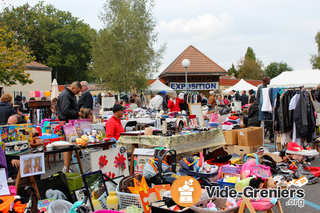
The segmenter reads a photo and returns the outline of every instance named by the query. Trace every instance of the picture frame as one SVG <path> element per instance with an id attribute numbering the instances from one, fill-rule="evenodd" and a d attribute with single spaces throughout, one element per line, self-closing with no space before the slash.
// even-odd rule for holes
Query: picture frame
<path id="1" fill-rule="evenodd" d="M 84 194 L 82 193 L 84 189 L 85 190 L 87 191 L 86 187 L 81 187 L 83 188 L 80 188 L 73 190 L 73 193 L 76 199 L 76 201 L 83 201 L 84 199 Z M 91 207 L 91 205 L 89 199 L 88 200 L 86 204 L 86 207 L 87 205 L 90 209 Z"/>
<path id="2" fill-rule="evenodd" d="M 199 121 L 199 125 L 201 126 L 205 126 L 205 122 L 204 120 L 202 108 L 201 103 L 197 103 L 191 104 L 189 103 L 188 105 L 190 113 L 190 115 L 196 115 L 196 117 L 197 117 Z"/>
<path id="3" fill-rule="evenodd" d="M 46 173 L 45 172 L 44 153 L 37 153 L 39 154 L 21 155 L 20 158 L 20 173 L 22 178 L 25 177 L 37 175 Z"/>
<path id="4" fill-rule="evenodd" d="M 101 170 L 97 171 L 86 174 L 83 175 L 83 179 L 85 184 L 86 189 L 89 193 L 90 194 L 90 198 L 89 200 L 92 211 L 94 211 L 102 209 L 107 209 L 107 205 L 106 200 L 109 194 L 108 193 L 102 172 L 100 171 Z"/>
<path id="5" fill-rule="evenodd" d="M 112 179 L 107 176 L 104 174 L 105 181 L 108 192 L 112 191 L 116 191 L 117 186 L 120 182 L 124 176 L 124 175 L 116 177 Z"/>

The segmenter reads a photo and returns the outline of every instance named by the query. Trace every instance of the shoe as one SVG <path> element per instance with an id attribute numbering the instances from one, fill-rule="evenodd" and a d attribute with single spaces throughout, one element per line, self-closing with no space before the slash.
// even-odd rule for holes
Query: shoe
<path id="1" fill-rule="evenodd" d="M 308 182 L 309 185 L 314 183 L 318 181 L 319 178 L 317 177 L 309 171 L 306 170 L 305 165 L 304 165 L 300 163 L 300 165 L 299 163 L 296 171 L 293 176 L 295 179 L 299 179 L 300 177 L 305 176 L 307 178 Z"/>
<path id="2" fill-rule="evenodd" d="M 290 142 L 289 144 L 288 142 L 287 149 L 286 153 L 290 154 L 294 154 L 306 156 L 318 156 L 319 154 L 319 152 L 317 150 L 313 149 L 306 150 L 302 147 L 298 145 L 298 144 L 294 142 Z"/>
<path id="3" fill-rule="evenodd" d="M 72 173 L 73 171 L 71 167 L 70 166 L 69 171 L 68 173 Z M 64 173 L 66 173 L 66 167 L 64 167 L 62 171 Z"/>

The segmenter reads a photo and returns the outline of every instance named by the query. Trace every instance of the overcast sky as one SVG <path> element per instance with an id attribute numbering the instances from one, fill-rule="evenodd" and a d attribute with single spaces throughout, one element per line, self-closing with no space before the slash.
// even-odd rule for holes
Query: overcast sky
<path id="1" fill-rule="evenodd" d="M 232 63 L 237 64 L 238 60 L 244 56 L 248 46 L 252 46 L 257 58 L 262 60 L 265 66 L 274 61 L 284 61 L 297 70 L 305 70 L 312 69 L 309 59 L 311 54 L 317 54 L 317 46 L 315 42 L 315 35 L 320 29 L 320 0 L 314 0 L 303 1 L 297 0 L 197 0 L 158 0 L 154 9 L 154 16 L 157 21 L 158 42 L 155 46 L 156 50 L 162 44 L 167 42 L 167 48 L 159 73 L 163 71 L 174 59 L 191 44 L 226 70 L 230 68 Z M 73 15 L 82 19 L 92 27 L 98 30 L 103 28 L 103 23 L 99 20 L 98 16 L 106 0 L 93 0 L 89 1 L 77 0 L 44 0 L 45 4 L 52 4 L 60 10 L 70 11 Z M 32 6 L 36 4 L 38 0 L 3 0 L 8 5 L 19 6 L 28 2 Z"/>

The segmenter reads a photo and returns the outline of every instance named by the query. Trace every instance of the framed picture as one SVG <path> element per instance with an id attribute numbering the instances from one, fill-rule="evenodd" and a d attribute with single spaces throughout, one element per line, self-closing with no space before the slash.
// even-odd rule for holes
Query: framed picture
<path id="1" fill-rule="evenodd" d="M 108 192 L 112 191 L 116 191 L 117 186 L 120 182 L 124 176 L 124 175 L 117 177 L 116 177 L 112 179 L 105 175 L 104 175 L 106 187 L 107 187 Z"/>
<path id="2" fill-rule="evenodd" d="M 89 199 L 92 211 L 95 211 L 103 209 L 107 209 L 107 205 L 106 201 L 108 194 L 108 193 L 102 172 L 100 170 L 98 171 L 82 175 L 85 183 L 86 188 L 90 195 L 90 199 Z"/>
<path id="3" fill-rule="evenodd" d="M 73 190 L 75 196 L 77 201 L 83 201 L 85 197 L 84 192 L 83 194 L 83 190 L 86 190 L 87 191 L 86 187 L 84 187 L 77 189 Z M 87 207 L 91 208 L 91 206 L 90 202 L 87 201 L 86 206 L 89 206 Z"/>
<path id="4" fill-rule="evenodd" d="M 128 176 L 129 174 L 127 155 L 126 148 L 124 147 L 119 147 L 111 149 L 94 152 L 90 152 L 90 157 L 91 169 L 92 171 L 96 171 L 101 170 L 103 174 L 107 176 L 111 179 L 124 175 L 124 176 Z"/>
<path id="5" fill-rule="evenodd" d="M 201 126 L 205 126 L 205 124 L 203 114 L 201 103 L 190 104 L 189 102 L 188 106 L 189 106 L 190 115 L 196 115 L 196 116 L 199 120 L 199 125 Z"/>
<path id="6" fill-rule="evenodd" d="M 44 153 L 38 153 L 40 154 L 22 155 L 20 157 L 20 169 L 21 177 L 25 177 L 37 175 L 46 173 L 45 172 L 44 155 Z"/>

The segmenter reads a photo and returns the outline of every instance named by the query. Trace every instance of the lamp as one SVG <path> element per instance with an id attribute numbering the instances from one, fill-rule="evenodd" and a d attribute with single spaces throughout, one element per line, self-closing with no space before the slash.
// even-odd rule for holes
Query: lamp
<path id="1" fill-rule="evenodd" d="M 189 92 L 187 84 L 187 69 L 190 65 L 190 61 L 188 59 L 184 59 L 182 62 L 182 66 L 185 67 L 185 77 L 186 85 L 185 83 L 186 89 L 186 91 Z"/>

